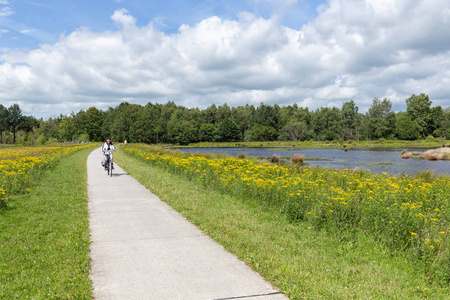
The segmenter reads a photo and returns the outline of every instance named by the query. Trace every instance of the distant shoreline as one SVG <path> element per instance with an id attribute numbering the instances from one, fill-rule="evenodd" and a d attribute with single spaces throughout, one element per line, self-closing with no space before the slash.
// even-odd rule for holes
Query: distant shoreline
<path id="1" fill-rule="evenodd" d="M 341 148 L 345 150 L 345 148 L 349 149 L 354 148 L 397 148 L 401 149 L 408 148 L 413 148 L 434 149 L 442 147 L 445 145 L 450 145 L 450 141 L 446 140 L 428 140 L 403 141 L 393 140 L 359 141 L 304 141 L 300 142 L 286 141 L 250 142 L 209 142 L 193 143 L 186 145 L 169 145 L 173 148 L 214 148 L 245 147 L 260 148 L 271 147 L 276 148 L 281 147 L 285 148 L 289 147 L 298 148 Z"/>

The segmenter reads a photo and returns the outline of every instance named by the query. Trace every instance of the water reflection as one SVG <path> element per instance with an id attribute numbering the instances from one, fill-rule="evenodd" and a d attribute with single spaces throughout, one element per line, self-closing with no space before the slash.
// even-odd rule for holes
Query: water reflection
<path id="1" fill-rule="evenodd" d="M 407 174 L 414 174 L 421 171 L 433 170 L 437 174 L 450 174 L 450 161 L 429 161 L 416 158 L 402 159 L 400 154 L 403 149 L 385 148 L 352 148 L 347 151 L 340 149 L 314 149 L 292 148 L 183 148 L 179 151 L 198 153 L 224 153 L 232 156 L 236 156 L 243 153 L 249 156 L 264 157 L 269 157 L 275 154 L 281 157 L 288 159 L 293 155 L 298 153 L 306 157 L 306 163 L 313 166 L 329 167 L 340 169 L 362 169 L 369 170 L 374 173 L 378 173 L 385 172 L 392 175 Z M 411 148 L 405 150 L 424 152 L 424 149 L 415 149 Z"/>

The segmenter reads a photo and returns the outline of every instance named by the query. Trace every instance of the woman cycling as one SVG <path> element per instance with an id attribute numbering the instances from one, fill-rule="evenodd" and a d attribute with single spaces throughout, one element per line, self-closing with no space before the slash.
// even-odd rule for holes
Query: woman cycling
<path id="1" fill-rule="evenodd" d="M 105 142 L 102 146 L 103 157 L 103 161 L 101 162 L 103 167 L 105 167 L 105 163 L 107 159 L 106 154 L 107 151 L 114 151 L 116 150 L 112 142 L 111 141 L 110 137 L 107 137 Z M 111 158 L 110 156 L 112 169 L 114 169 L 113 165 L 113 161 L 112 152 L 111 154 Z"/>

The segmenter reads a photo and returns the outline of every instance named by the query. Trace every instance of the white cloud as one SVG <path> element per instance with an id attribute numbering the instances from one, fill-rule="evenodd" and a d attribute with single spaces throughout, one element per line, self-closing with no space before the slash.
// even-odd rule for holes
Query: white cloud
<path id="1" fill-rule="evenodd" d="M 390 98 L 394 104 L 394 109 L 405 110 L 405 99 L 412 94 L 427 93 L 435 105 L 450 106 L 450 31 L 446 30 L 450 24 L 450 4 L 445 0 L 417 1 L 413 7 L 408 0 L 387 1 L 363 0 L 330 0 L 326 6 L 321 6 L 319 17 L 299 30 L 283 27 L 277 18 L 265 19 L 246 12 L 241 13 L 238 20 L 232 21 L 210 16 L 194 26 L 182 25 L 176 34 L 165 34 L 154 27 L 152 23 L 142 27 L 136 26 L 136 19 L 124 9 L 115 11 L 111 18 L 118 26 L 118 30 L 97 33 L 83 27 L 61 38 L 55 45 L 45 45 L 28 52 L 9 52 L 0 57 L 0 99 L 4 101 L 23 100 L 28 113 L 36 114 L 39 107 L 43 116 L 69 112 L 94 106 L 104 109 L 124 101 L 140 103 L 173 101 L 189 107 L 206 107 L 213 103 L 235 106 L 249 103 L 257 105 L 261 102 L 284 104 L 298 103 L 313 109 L 323 106 L 342 106 L 343 102 L 353 99 L 363 113 L 371 104 L 373 98 Z M 287 6 L 295 1 L 279 1 Z M 46 107 L 55 108 L 46 113 Z"/>
<path id="2" fill-rule="evenodd" d="M 8 6 L 4 6 L 6 7 L 1 7 L 0 10 L 0 18 L 2 17 L 6 17 L 14 14 L 14 12 L 12 8 Z M 5 3 L 0 3 L 1 4 L 8 4 L 5 0 Z"/>
<path id="3" fill-rule="evenodd" d="M 36 31 L 37 30 L 31 29 L 26 29 L 18 31 L 22 34 L 30 34 Z"/>
<path id="4" fill-rule="evenodd" d="M 130 15 L 129 15 L 127 10 L 123 8 L 124 9 L 116 10 L 114 13 L 111 17 L 112 20 L 117 24 L 122 26 L 123 28 L 134 27 L 136 22 L 136 19 Z"/>

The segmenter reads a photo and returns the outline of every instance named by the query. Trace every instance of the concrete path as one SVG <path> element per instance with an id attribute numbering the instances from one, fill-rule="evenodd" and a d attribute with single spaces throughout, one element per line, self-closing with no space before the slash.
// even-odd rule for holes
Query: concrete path
<path id="1" fill-rule="evenodd" d="M 101 150 L 97 149 L 88 158 L 88 183 L 91 242 L 91 278 L 93 282 L 93 295 L 97 300 L 132 299 L 145 299 L 196 300 L 211 299 L 276 300 L 287 299 L 248 267 L 189 222 L 116 165 L 112 178 L 107 175 L 100 165 L 102 156 Z"/>

